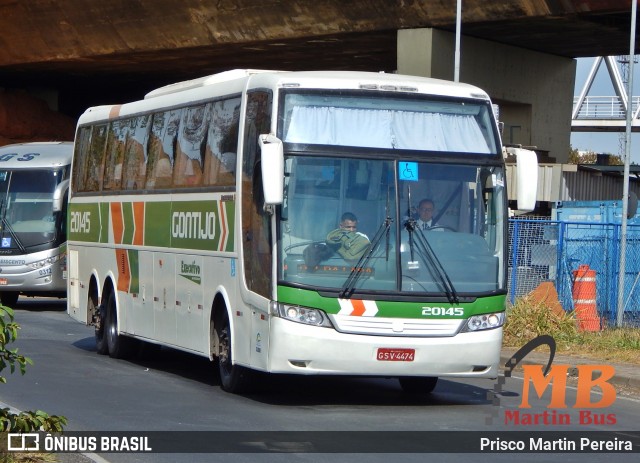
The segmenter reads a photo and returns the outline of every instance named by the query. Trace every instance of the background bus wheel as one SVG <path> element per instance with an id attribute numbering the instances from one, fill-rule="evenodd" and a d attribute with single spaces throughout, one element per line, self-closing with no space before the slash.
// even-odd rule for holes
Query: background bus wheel
<path id="1" fill-rule="evenodd" d="M 398 377 L 400 385 L 405 393 L 412 394 L 428 394 L 432 392 L 436 386 L 438 379 L 437 377 Z"/>
<path id="2" fill-rule="evenodd" d="M 2 291 L 4 292 L 0 292 L 0 301 L 2 305 L 14 308 L 18 300 L 19 294 L 19 292 L 13 291 L 7 291 L 9 292 Z"/>
<path id="3" fill-rule="evenodd" d="M 108 352 L 108 346 L 105 334 L 106 320 L 106 310 L 103 304 L 96 309 L 93 299 L 90 294 L 88 298 L 88 313 L 95 314 L 97 309 L 95 324 L 95 337 L 97 354 L 106 355 Z"/>
<path id="4" fill-rule="evenodd" d="M 241 393 L 247 391 L 250 380 L 250 371 L 245 368 L 238 365 L 234 365 L 232 361 L 232 354 L 231 331 L 228 315 L 225 311 L 220 324 L 215 329 L 219 347 L 218 360 L 218 368 L 220 377 L 221 387 L 224 390 L 231 393 Z"/>
<path id="5" fill-rule="evenodd" d="M 106 342 L 108 349 L 109 356 L 113 358 L 126 358 L 131 357 L 134 351 L 134 340 L 126 336 L 118 334 L 117 325 L 117 311 L 115 298 L 115 294 L 112 292 L 109 296 L 106 309 L 106 319 L 104 336 L 106 337 Z"/>

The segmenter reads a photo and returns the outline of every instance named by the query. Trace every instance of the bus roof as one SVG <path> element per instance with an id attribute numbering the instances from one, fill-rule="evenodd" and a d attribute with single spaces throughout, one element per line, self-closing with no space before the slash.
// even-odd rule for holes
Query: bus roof
<path id="1" fill-rule="evenodd" d="M 211 98 L 239 93 L 248 88 L 295 88 L 361 90 L 443 96 L 489 100 L 489 96 L 481 89 L 472 85 L 431 78 L 396 74 L 355 71 L 272 71 L 248 69 L 236 69 L 212 75 L 168 85 L 149 92 L 143 100 L 117 105 L 107 105 L 88 108 L 78 121 L 78 125 L 152 111 L 158 108 L 166 108 L 186 103 L 201 101 Z"/>
<path id="2" fill-rule="evenodd" d="M 22 169 L 45 168 L 51 168 L 68 165 L 71 163 L 73 152 L 73 142 L 65 142 L 57 141 L 55 142 L 37 142 L 13 144 L 0 147 L 0 169 Z"/>

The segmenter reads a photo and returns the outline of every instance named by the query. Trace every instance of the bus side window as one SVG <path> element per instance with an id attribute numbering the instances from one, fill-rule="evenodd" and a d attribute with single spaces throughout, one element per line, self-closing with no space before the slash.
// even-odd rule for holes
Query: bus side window
<path id="1" fill-rule="evenodd" d="M 110 125 L 107 138 L 107 147 L 105 155 L 105 166 L 103 184 L 103 190 L 119 190 L 121 183 L 124 154 L 127 137 L 129 130 L 129 125 L 127 120 L 114 120 Z"/>
<path id="2" fill-rule="evenodd" d="M 87 158 L 89 154 L 89 150 L 91 135 L 91 127 L 83 127 L 79 129 L 74 148 L 73 177 L 72 190 L 74 193 L 78 192 L 85 191 L 85 181 L 87 173 Z"/>
<path id="3" fill-rule="evenodd" d="M 208 104 L 184 109 L 180 126 L 179 135 L 177 142 L 173 172 L 173 185 L 178 187 L 187 186 L 198 186 L 202 184 L 202 173 L 204 161 L 204 153 L 209 122 L 211 118 L 211 104 Z"/>
<path id="4" fill-rule="evenodd" d="M 241 100 L 239 96 L 231 99 L 217 101 L 213 103 L 211 123 L 210 123 L 205 151 L 204 170 L 204 184 L 208 186 L 231 186 L 235 184 L 236 157 L 238 141 L 240 104 Z"/>
<path id="5" fill-rule="evenodd" d="M 123 182 L 122 188 L 126 190 L 137 189 L 144 187 L 146 174 L 147 152 L 147 148 L 149 135 L 150 115 L 145 115 L 129 119 L 129 131 L 126 142 L 124 163 Z"/>
<path id="6" fill-rule="evenodd" d="M 146 180 L 145 187 L 149 189 L 157 189 L 170 188 L 172 185 L 173 173 L 174 155 L 176 147 L 182 109 L 177 109 L 154 114 L 152 121 L 151 133 L 149 142 Z"/>
<path id="7" fill-rule="evenodd" d="M 245 279 L 248 289 L 266 297 L 271 297 L 272 265 L 270 224 L 269 215 L 265 213 L 260 164 L 260 151 L 258 147 L 258 135 L 270 132 L 271 124 L 270 116 L 271 112 L 272 96 L 270 92 L 256 91 L 247 94 L 247 112 L 244 136 L 244 155 L 242 167 L 242 243 L 244 254 L 244 271 Z"/>
<path id="8" fill-rule="evenodd" d="M 99 191 L 101 187 L 103 172 L 103 160 L 105 148 L 107 129 L 107 124 L 94 126 L 92 129 L 91 142 L 86 160 L 87 166 L 87 174 L 83 191 Z"/>

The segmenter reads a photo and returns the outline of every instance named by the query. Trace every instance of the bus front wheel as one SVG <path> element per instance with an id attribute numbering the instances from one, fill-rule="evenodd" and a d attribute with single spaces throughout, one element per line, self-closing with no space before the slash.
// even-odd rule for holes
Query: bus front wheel
<path id="1" fill-rule="evenodd" d="M 247 391 L 250 380 L 250 371 L 242 366 L 233 363 L 233 358 L 231 336 L 231 328 L 227 312 L 225 310 L 220 323 L 215 325 L 215 332 L 217 337 L 218 349 L 218 357 L 217 361 L 220 378 L 221 388 L 226 391 L 232 393 L 241 393 Z"/>
<path id="2" fill-rule="evenodd" d="M 438 379 L 437 377 L 399 377 L 399 382 L 402 389 L 405 393 L 412 394 L 428 394 L 432 392 L 436 386 Z"/>

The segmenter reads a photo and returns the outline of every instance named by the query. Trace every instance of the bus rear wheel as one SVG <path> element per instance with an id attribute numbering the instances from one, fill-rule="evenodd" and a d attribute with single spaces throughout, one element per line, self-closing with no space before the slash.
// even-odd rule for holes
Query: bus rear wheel
<path id="1" fill-rule="evenodd" d="M 12 308 L 15 307 L 19 297 L 19 292 L 15 291 L 2 291 L 4 292 L 0 292 L 0 301 L 2 305 L 7 306 Z"/>
<path id="2" fill-rule="evenodd" d="M 106 310 L 106 321 L 104 329 L 109 356 L 113 358 L 118 358 L 122 359 L 131 357 L 134 351 L 134 339 L 118 334 L 117 311 L 116 301 L 114 292 L 111 292 L 108 299 Z"/>
<path id="3" fill-rule="evenodd" d="M 438 379 L 437 377 L 399 377 L 399 382 L 402 389 L 404 393 L 411 394 L 428 394 L 432 392 L 436 386 Z"/>
<path id="4" fill-rule="evenodd" d="M 108 354 L 108 346 L 107 339 L 105 335 L 106 319 L 106 310 L 103 304 L 96 308 L 95 302 L 91 295 L 89 295 L 87 305 L 89 314 L 94 317 L 95 333 L 96 349 L 98 354 L 103 355 Z"/>
<path id="5" fill-rule="evenodd" d="M 226 391 L 232 393 L 240 393 L 248 391 L 250 380 L 250 371 L 242 366 L 233 364 L 232 341 L 230 324 L 227 312 L 225 310 L 220 323 L 214 327 L 218 345 L 218 357 L 217 361 L 220 378 L 221 388 Z"/>

